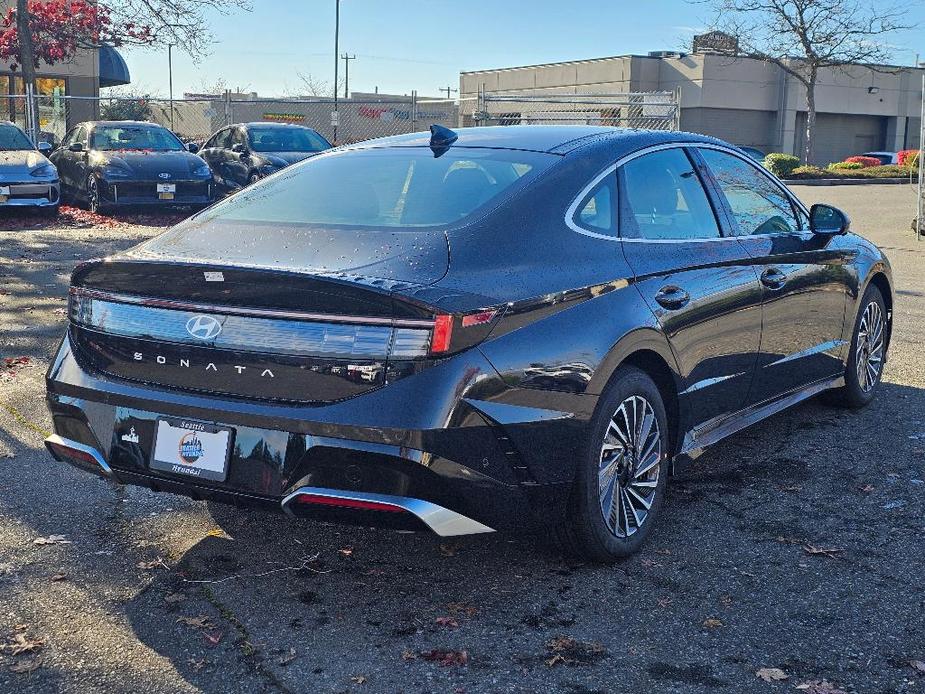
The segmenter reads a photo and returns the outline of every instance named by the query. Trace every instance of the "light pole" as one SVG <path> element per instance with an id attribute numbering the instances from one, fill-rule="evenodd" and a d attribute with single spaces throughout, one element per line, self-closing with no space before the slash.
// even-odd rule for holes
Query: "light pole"
<path id="1" fill-rule="evenodd" d="M 172 69 L 172 49 L 173 43 L 168 43 L 168 62 L 169 84 L 169 98 L 171 131 L 175 131 L 174 124 L 174 107 L 173 92 Z"/>

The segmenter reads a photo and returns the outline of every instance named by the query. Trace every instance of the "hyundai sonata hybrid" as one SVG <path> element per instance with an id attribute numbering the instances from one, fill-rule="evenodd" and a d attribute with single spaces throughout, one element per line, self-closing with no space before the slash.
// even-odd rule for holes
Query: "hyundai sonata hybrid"
<path id="1" fill-rule="evenodd" d="M 46 378 L 55 432 L 46 442 L 53 457 L 124 483 L 234 504 L 278 509 L 294 516 L 430 531 L 445 536 L 545 527 L 560 538 L 570 553 L 608 562 L 639 549 L 659 515 L 669 475 L 713 444 L 766 417 L 827 390 L 849 408 L 867 405 L 878 391 L 891 333 L 893 297 L 890 264 L 876 246 L 849 231 L 846 215 L 824 204 L 807 209 L 788 189 L 736 147 L 700 135 L 592 127 L 520 126 L 450 130 L 434 125 L 430 131 L 341 147 L 282 170 L 127 252 L 79 265 L 72 275 L 67 332 Z"/>

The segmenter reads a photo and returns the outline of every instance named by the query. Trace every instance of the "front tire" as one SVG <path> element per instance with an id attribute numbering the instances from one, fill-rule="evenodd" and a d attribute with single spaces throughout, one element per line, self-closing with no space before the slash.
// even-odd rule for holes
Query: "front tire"
<path id="1" fill-rule="evenodd" d="M 612 562 L 635 553 L 644 543 L 658 516 L 663 500 L 668 470 L 669 450 L 668 424 L 665 408 L 658 388 L 648 375 L 636 368 L 624 366 L 615 374 L 599 404 L 591 426 L 588 444 L 580 460 L 564 526 L 558 534 L 566 553 L 597 562 Z"/>
<path id="2" fill-rule="evenodd" d="M 89 211 L 98 214 L 104 213 L 106 209 L 102 202 L 98 181 L 95 176 L 92 175 L 87 178 L 86 188 L 87 204 Z"/>
<path id="3" fill-rule="evenodd" d="M 875 397 L 881 382 L 886 357 L 888 321 L 884 300 L 881 292 L 876 286 L 870 285 L 864 293 L 856 320 L 845 374 L 845 386 L 833 392 L 828 400 L 834 404 L 856 409 L 868 405 Z"/>

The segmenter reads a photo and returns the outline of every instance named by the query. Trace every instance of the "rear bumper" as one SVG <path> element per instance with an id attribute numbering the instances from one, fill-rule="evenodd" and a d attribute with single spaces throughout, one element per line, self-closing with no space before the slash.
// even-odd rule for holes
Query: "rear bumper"
<path id="1" fill-rule="evenodd" d="M 197 498 L 284 511 L 299 516 L 432 531 L 446 535 L 539 527 L 555 520 L 564 508 L 571 471 L 549 468 L 560 465 L 547 442 L 558 440 L 566 453 L 574 450 L 584 422 L 579 414 L 504 404 L 505 386 L 478 350 L 471 350 L 415 375 L 349 400 L 322 406 L 305 406 L 199 395 L 132 383 L 94 372 L 79 363 L 66 336 L 47 376 L 47 398 L 57 436 L 96 451 L 101 464 L 76 466 L 98 472 L 105 467 L 113 480 Z M 181 417 L 231 427 L 234 433 L 227 475 L 222 483 L 172 474 L 149 468 L 158 420 L 163 416 Z M 398 513 L 374 506 L 378 503 L 401 509 Z M 53 449 L 57 459 L 76 464 Z M 300 504 L 299 494 L 315 498 Z M 369 508 L 345 502 L 371 502 Z M 338 503 L 328 503 L 316 497 L 327 497 Z"/>

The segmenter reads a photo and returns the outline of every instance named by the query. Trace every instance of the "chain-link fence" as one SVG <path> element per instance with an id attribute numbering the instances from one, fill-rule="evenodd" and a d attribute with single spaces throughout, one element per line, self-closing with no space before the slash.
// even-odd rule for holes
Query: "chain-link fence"
<path id="1" fill-rule="evenodd" d="M 313 128 L 332 142 L 340 144 L 424 130 L 434 123 L 454 128 L 459 126 L 459 106 L 454 100 L 426 99 L 415 96 L 374 99 L 340 99 L 336 105 L 332 99 L 322 98 L 300 99 L 242 99 L 228 93 L 221 95 L 170 100 L 166 99 L 112 97 L 39 96 L 31 101 L 25 96 L 8 96 L 8 113 L 0 113 L 0 119 L 9 118 L 31 133 L 34 125 L 29 103 L 37 104 L 40 139 L 57 144 L 71 127 L 83 121 L 98 120 L 135 120 L 155 122 L 173 130 L 183 141 L 202 142 L 224 126 L 236 123 L 263 121 L 298 124 Z"/>
<path id="2" fill-rule="evenodd" d="M 480 90 L 478 96 L 460 108 L 462 125 L 516 125 L 539 124 L 590 125 L 667 130 L 678 130 L 680 123 L 680 96 L 678 91 L 606 94 L 530 94 L 485 92 Z"/>
<path id="3" fill-rule="evenodd" d="M 315 129 L 333 143 L 340 144 L 425 130 L 433 123 L 452 128 L 480 125 L 579 124 L 673 130 L 679 129 L 680 109 L 678 92 L 603 94 L 551 94 L 529 95 L 480 92 L 477 96 L 455 100 L 421 98 L 417 96 L 350 99 L 313 98 L 285 99 L 244 98 L 229 92 L 219 95 L 177 99 L 106 97 L 95 98 L 59 95 L 41 95 L 32 100 L 24 96 L 10 96 L 5 99 L 7 113 L 0 112 L 0 118 L 15 121 L 29 132 L 37 131 L 41 139 L 57 145 L 69 129 L 79 122 L 93 120 L 137 120 L 155 122 L 171 129 L 185 141 L 201 143 L 224 126 L 235 123 L 262 121 L 301 124 Z"/>

